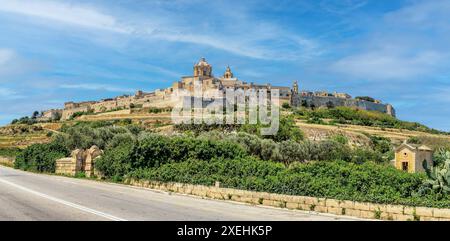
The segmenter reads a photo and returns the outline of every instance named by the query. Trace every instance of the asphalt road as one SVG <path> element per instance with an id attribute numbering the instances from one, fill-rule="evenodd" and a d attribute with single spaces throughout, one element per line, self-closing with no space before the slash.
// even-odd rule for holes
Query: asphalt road
<path id="1" fill-rule="evenodd" d="M 42 175 L 20 171 L 0 166 L 0 220 L 46 220 L 50 221 L 57 220 L 112 220 L 116 221 L 139 220 L 208 221 L 222 220 L 226 221 L 257 220 L 265 221 L 288 220 L 356 220 L 354 218 L 290 210 L 249 205 L 228 201 L 211 200 L 188 196 L 169 193 L 117 184 L 112 184 L 86 180 L 47 175 Z"/>

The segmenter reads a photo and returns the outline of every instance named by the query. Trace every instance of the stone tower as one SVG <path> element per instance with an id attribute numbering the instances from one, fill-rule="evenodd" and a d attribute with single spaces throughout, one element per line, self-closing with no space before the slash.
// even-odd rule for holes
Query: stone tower
<path id="1" fill-rule="evenodd" d="M 298 81 L 294 81 L 293 88 L 293 94 L 298 94 L 299 92 L 299 90 Z"/>
<path id="2" fill-rule="evenodd" d="M 386 107 L 386 112 L 387 114 L 392 116 L 395 117 L 396 117 L 396 113 L 394 108 L 391 104 L 387 104 Z"/>
<path id="3" fill-rule="evenodd" d="M 201 59 L 194 67 L 194 77 L 212 77 L 212 66 L 207 62 L 205 58 L 201 58 Z"/>
<path id="4" fill-rule="evenodd" d="M 234 76 L 229 66 L 228 65 L 225 73 L 223 77 L 223 78 L 228 79 L 230 79 L 234 77 Z"/>

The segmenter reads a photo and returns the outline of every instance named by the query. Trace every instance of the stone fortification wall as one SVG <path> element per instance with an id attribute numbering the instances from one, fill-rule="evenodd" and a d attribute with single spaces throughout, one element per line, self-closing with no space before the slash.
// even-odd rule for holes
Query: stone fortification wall
<path id="1" fill-rule="evenodd" d="M 292 101 L 293 106 L 300 107 L 306 103 L 307 107 L 313 106 L 317 108 L 324 107 L 329 107 L 330 103 L 334 107 L 343 106 L 348 107 L 352 107 L 364 110 L 375 111 L 385 113 L 390 115 L 395 116 L 395 111 L 393 107 L 388 104 L 376 103 L 363 100 L 352 99 L 348 98 L 340 98 L 332 96 L 306 96 L 294 95 Z"/>

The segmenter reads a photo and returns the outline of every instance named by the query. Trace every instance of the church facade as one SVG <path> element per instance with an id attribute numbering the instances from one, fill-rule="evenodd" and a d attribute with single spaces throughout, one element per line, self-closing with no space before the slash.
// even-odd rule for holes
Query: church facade
<path id="1" fill-rule="evenodd" d="M 270 84 L 261 85 L 252 83 L 248 83 L 237 78 L 234 74 L 229 66 L 226 69 L 225 73 L 219 77 L 215 77 L 213 74 L 213 67 L 207 62 L 205 58 L 201 58 L 199 62 L 194 65 L 193 70 L 193 75 L 182 77 L 180 81 L 174 83 L 171 88 L 170 88 L 163 92 L 171 94 L 179 90 L 185 90 L 189 92 L 193 92 L 196 80 L 200 82 L 202 87 L 202 91 L 205 92 L 209 90 L 218 90 L 224 92 L 227 90 L 260 90 L 262 89 L 267 90 L 269 95 L 270 95 L 271 90 L 278 90 L 280 94 L 280 103 L 290 103 L 291 99 L 291 88 L 282 86 L 273 86 Z"/>

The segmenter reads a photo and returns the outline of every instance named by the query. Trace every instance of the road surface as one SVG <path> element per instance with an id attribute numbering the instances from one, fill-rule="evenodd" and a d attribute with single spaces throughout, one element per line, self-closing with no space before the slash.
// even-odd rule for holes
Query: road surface
<path id="1" fill-rule="evenodd" d="M 259 220 L 263 221 L 290 220 L 356 220 L 349 217 L 336 216 L 306 212 L 249 205 L 227 201 L 203 199 L 195 197 L 121 185 L 57 176 L 34 174 L 0 166 L 0 220 L 100 220 L 126 221 L 131 220 L 162 220 L 185 221 L 213 221 L 217 220 L 232 221 L 246 221 Z"/>

